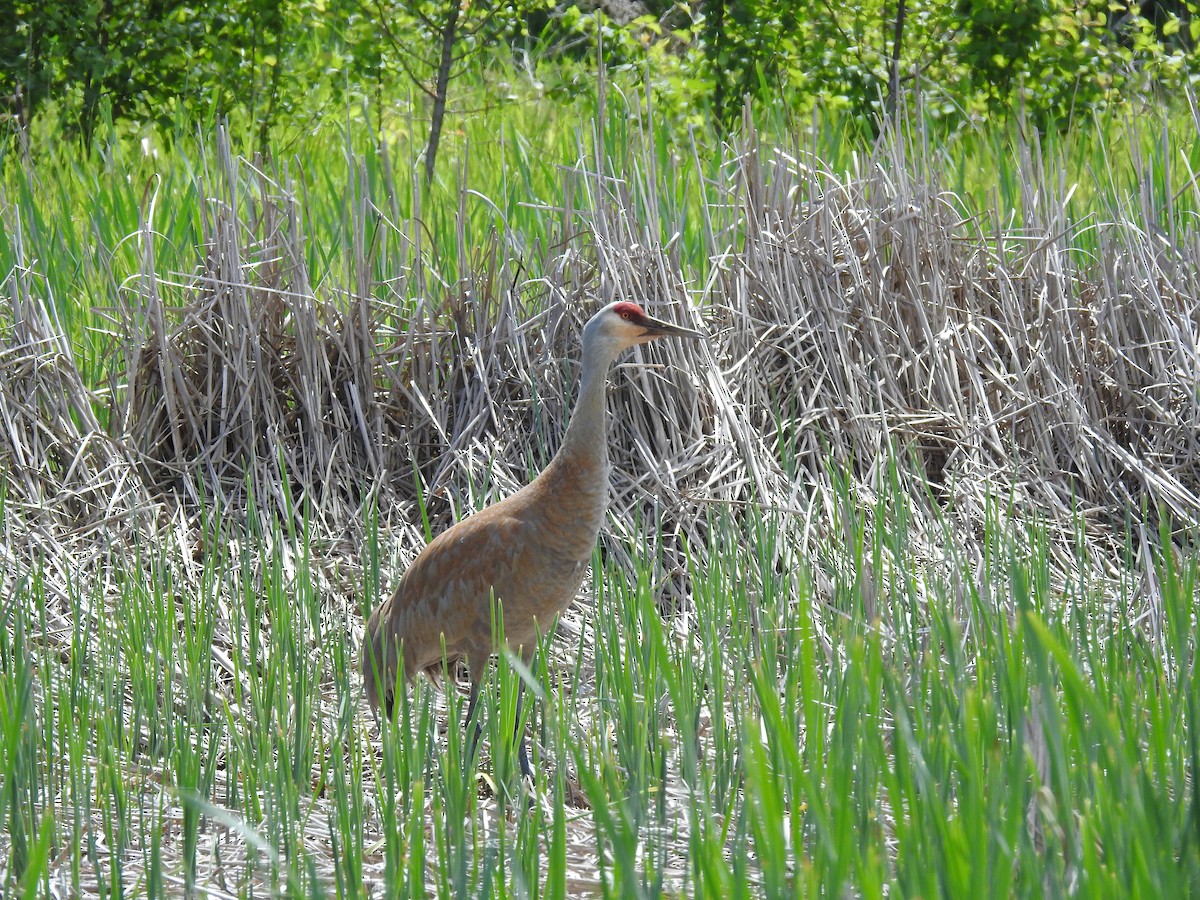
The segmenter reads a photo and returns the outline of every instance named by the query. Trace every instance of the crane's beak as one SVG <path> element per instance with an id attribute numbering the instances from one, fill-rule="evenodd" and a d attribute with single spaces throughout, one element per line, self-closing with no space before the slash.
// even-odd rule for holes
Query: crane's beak
<path id="1" fill-rule="evenodd" d="M 644 315 L 636 321 L 638 325 L 645 329 L 641 337 L 642 342 L 669 336 L 696 339 L 707 337 L 703 333 L 666 322 Z"/>

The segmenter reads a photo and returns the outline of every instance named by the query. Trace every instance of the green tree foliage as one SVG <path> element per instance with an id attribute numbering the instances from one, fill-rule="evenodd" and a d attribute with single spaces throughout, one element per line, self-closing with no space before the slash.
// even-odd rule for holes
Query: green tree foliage
<path id="1" fill-rule="evenodd" d="M 1010 108 L 1016 92 L 1036 122 L 1044 126 L 1068 120 L 1072 113 L 1113 103 L 1130 83 L 1176 79 L 1192 49 L 1180 38 L 1181 13 L 1188 17 L 1187 4 L 1177 4 L 1179 12 L 1169 14 L 1162 5 L 1113 3 L 1097 0 L 1070 4 L 1059 0 L 960 0 L 957 10 L 963 23 L 955 44 L 955 63 L 971 90 L 965 94 L 976 109 L 997 112 Z"/>
<path id="2" fill-rule="evenodd" d="M 796 42 L 800 35 L 799 5 L 789 0 L 709 0 L 705 7 L 705 54 L 712 76 L 714 113 L 720 121 L 728 121 L 740 112 L 744 97 L 760 95 L 787 78 L 786 70 L 799 51 Z"/>
<path id="3" fill-rule="evenodd" d="M 1064 121 L 1073 110 L 1092 108 L 1121 100 L 1124 87 L 1171 80 L 1198 68 L 1195 49 L 1200 30 L 1196 0 L 1168 0 L 1144 3 L 1109 0 L 876 0 L 842 3 L 826 0 L 801 5 L 782 0 L 706 0 L 693 6 L 700 24 L 698 34 L 710 69 L 712 108 L 725 121 L 735 114 L 744 93 L 769 106 L 783 102 L 800 112 L 816 105 L 843 108 L 864 122 L 877 122 L 888 108 L 894 74 L 900 87 L 919 82 L 931 110 L 953 120 L 1013 109 L 1018 91 L 1025 109 L 1044 125 Z"/>
<path id="4" fill-rule="evenodd" d="M 889 115 L 899 90 L 919 85 L 927 112 L 952 124 L 976 117 L 1002 115 L 1019 107 L 1041 127 L 1055 127 L 1077 112 L 1123 102 L 1149 85 L 1170 84 L 1199 71 L 1196 48 L 1200 33 L 1199 0 L 866 0 L 856 2 L 775 0 L 233 0 L 216 5 L 189 0 L 0 0 L 0 21 L 13 26 L 0 29 L 0 114 L 24 123 L 41 110 L 50 110 L 87 144 L 103 117 L 168 125 L 234 110 L 255 124 L 262 147 L 278 125 L 303 128 L 305 118 L 344 110 L 344 104 L 314 103 L 313 98 L 371 97 L 379 102 L 418 91 L 427 95 L 430 138 L 426 156 L 431 172 L 451 81 L 467 71 L 480 74 L 496 54 L 512 54 L 551 91 L 593 92 L 598 46 L 611 69 L 645 79 L 662 113 L 697 123 L 709 117 L 734 124 L 746 95 L 759 104 L 805 114 L 816 107 L 843 113 L 872 129 Z"/>
<path id="5" fill-rule="evenodd" d="M 340 24 L 349 12 L 345 0 L 232 0 L 218 5 L 176 0 L 15 0 L 10 19 L 16 26 L 0 33 L 0 102 L 8 113 L 26 121 L 50 100 L 55 100 L 63 125 L 89 143 L 102 115 L 172 125 L 182 107 L 192 116 L 237 109 L 246 111 L 259 126 L 262 138 L 281 115 L 298 108 L 312 80 L 337 61 Z"/>
<path id="6" fill-rule="evenodd" d="M 425 159 L 426 181 L 432 180 L 451 79 L 483 51 L 502 39 L 508 42 L 527 32 L 528 18 L 553 7 L 549 0 L 362 0 L 362 9 L 378 26 L 392 52 L 386 60 L 404 72 L 431 101 L 430 130 Z M 373 36 L 365 33 L 358 37 L 354 47 L 382 69 L 386 59 L 377 52 Z"/>

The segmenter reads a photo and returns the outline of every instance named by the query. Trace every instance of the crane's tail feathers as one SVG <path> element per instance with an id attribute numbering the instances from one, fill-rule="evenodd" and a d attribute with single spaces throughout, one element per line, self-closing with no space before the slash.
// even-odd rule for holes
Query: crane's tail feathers
<path id="1" fill-rule="evenodd" d="M 445 674 L 445 668 L 442 662 L 437 662 L 425 668 L 423 673 L 435 687 L 440 690 L 444 688 Z"/>

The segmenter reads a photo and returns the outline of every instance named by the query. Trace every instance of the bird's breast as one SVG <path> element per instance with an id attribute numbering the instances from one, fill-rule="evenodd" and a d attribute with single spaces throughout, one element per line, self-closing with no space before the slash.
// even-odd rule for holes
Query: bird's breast
<path id="1" fill-rule="evenodd" d="M 559 558 L 564 566 L 586 565 L 590 559 L 603 521 L 604 511 L 603 505 L 594 508 L 570 510 L 564 510 L 555 526 L 547 531 L 544 539 L 547 555 Z"/>
<path id="2" fill-rule="evenodd" d="M 570 564 L 589 561 L 603 522 L 608 500 L 609 480 L 607 459 L 591 461 L 558 458 L 536 483 L 536 514 L 540 519 L 537 530 L 546 553 Z"/>
<path id="3" fill-rule="evenodd" d="M 588 564 L 585 560 L 558 558 L 546 558 L 536 573 L 530 572 L 521 585 L 504 599 L 506 628 L 509 632 L 510 639 L 514 636 L 524 637 L 519 630 L 526 623 L 532 628 L 532 619 L 537 618 L 545 628 L 547 622 L 567 608 L 574 599 L 586 573 Z"/>

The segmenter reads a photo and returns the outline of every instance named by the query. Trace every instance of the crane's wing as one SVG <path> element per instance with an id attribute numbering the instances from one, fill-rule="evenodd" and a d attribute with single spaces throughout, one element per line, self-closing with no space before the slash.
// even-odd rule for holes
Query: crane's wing
<path id="1" fill-rule="evenodd" d="M 471 657 L 492 648 L 492 596 L 504 597 L 514 583 L 529 544 L 524 522 L 497 505 L 471 516 L 436 537 L 408 568 L 389 603 L 387 628 L 393 639 L 403 639 L 406 671 L 411 674 L 441 663 L 443 634 L 448 658 Z"/>

